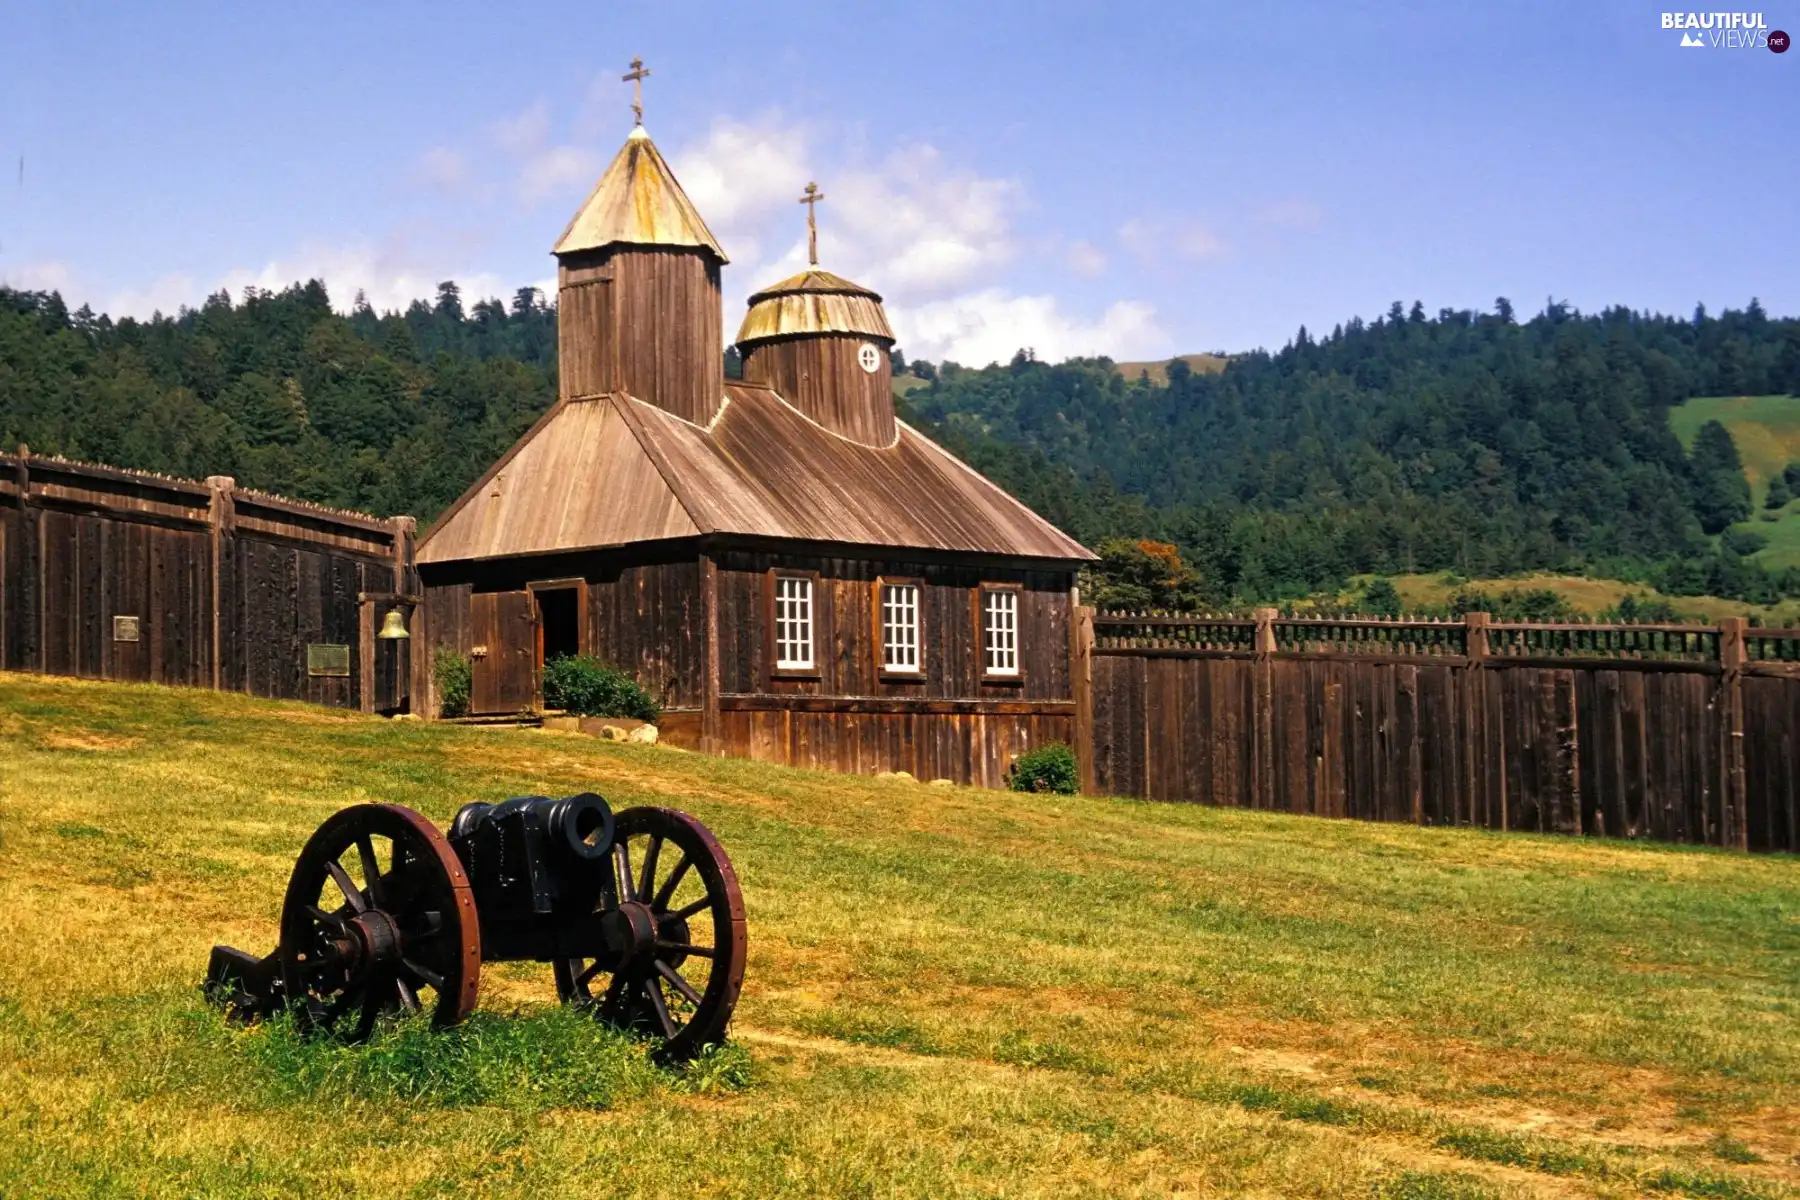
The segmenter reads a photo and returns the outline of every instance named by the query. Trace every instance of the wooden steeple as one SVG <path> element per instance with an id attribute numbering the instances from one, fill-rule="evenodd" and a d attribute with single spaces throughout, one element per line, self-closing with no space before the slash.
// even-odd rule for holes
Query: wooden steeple
<path id="1" fill-rule="evenodd" d="M 638 124 L 552 250 L 559 263 L 559 364 L 561 397 L 566 400 L 620 391 L 699 425 L 710 423 L 723 400 L 721 265 L 729 261 L 642 125 Z M 648 72 L 634 62 L 636 84 Z"/>

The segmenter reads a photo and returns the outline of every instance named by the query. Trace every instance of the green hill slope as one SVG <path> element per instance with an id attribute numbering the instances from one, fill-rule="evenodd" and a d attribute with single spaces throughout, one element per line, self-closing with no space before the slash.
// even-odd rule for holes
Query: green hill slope
<path id="1" fill-rule="evenodd" d="M 1698 431 L 1707 421 L 1718 420 L 1730 431 L 1741 455 L 1755 500 L 1760 502 L 1769 480 L 1782 472 L 1787 463 L 1800 462 L 1800 395 L 1769 395 L 1763 396 L 1695 397 L 1670 410 L 1670 425 L 1685 447 L 1691 447 Z"/>
<path id="2" fill-rule="evenodd" d="M 806 773 L 558 734 L 398 723 L 232 695 L 0 676 L 0 905 L 0 1195 L 399 1194 L 830 1196 L 1277 1194 L 1286 1196 L 1791 1195 L 1800 1170 L 1800 986 L 1791 961 L 1800 879 L 1790 861 L 1675 848 L 1340 822 L 1099 798 L 1024 796 Z M 637 1048 L 553 1010 L 549 968 L 524 963 L 485 970 L 479 1019 L 456 1035 L 403 1027 L 358 1050 L 300 1043 L 280 1029 L 231 1030 L 198 1001 L 196 987 L 213 941 L 267 947 L 294 854 L 322 818 L 349 802 L 387 799 L 444 823 L 463 801 L 591 788 L 624 805 L 670 804 L 708 821 L 737 863 L 750 920 L 750 967 L 734 1037 L 751 1075 L 660 1073 Z"/>
<path id="3" fill-rule="evenodd" d="M 1769 395 L 1765 396 L 1701 397 L 1691 399 L 1671 410 L 1670 424 L 1685 446 L 1691 447 L 1701 425 L 1716 419 L 1728 429 L 1743 461 L 1746 476 L 1750 483 L 1755 517 L 1737 527 L 1767 538 L 1767 545 L 1752 557 L 1770 569 L 1800 567 L 1800 502 L 1792 502 L 1772 513 L 1762 506 L 1770 480 L 1780 475 L 1788 464 L 1800 461 L 1800 395 Z"/>

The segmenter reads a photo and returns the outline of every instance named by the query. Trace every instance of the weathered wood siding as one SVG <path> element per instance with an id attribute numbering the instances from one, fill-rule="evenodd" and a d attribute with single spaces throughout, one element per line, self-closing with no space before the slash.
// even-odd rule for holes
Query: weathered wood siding
<path id="1" fill-rule="evenodd" d="M 1073 731 L 1072 704 L 1065 711 L 1007 712 L 993 710 L 858 712 L 852 704 L 837 705 L 823 711 L 807 711 L 791 705 L 752 710 L 736 707 L 745 702 L 728 698 L 720 723 L 726 753 L 785 765 L 851 773 L 905 770 L 920 780 L 946 778 L 975 786 L 1003 788 L 1006 771 L 1017 754 L 1051 741 L 1069 741 Z"/>
<path id="2" fill-rule="evenodd" d="M 1746 631 L 1740 623 L 1682 630 L 1438 623 L 1101 620 L 1091 659 L 1093 711 L 1084 749 L 1093 790 L 1326 816 L 1800 850 L 1794 763 L 1800 699 L 1800 632 Z"/>
<path id="3" fill-rule="evenodd" d="M 1070 669 L 1071 573 L 956 564 L 737 552 L 721 555 L 716 574 L 720 710 L 717 751 L 796 766 L 853 772 L 905 770 L 922 779 L 940 778 L 999 787 L 1014 756 L 1037 745 L 1074 737 L 1074 715 Z M 815 673 L 801 678 L 772 674 L 771 570 L 814 571 Z M 882 673 L 876 585 L 884 577 L 921 584 L 921 675 L 917 679 Z M 983 583 L 1019 584 L 1020 679 L 1000 683 L 982 676 L 977 591 Z"/>
<path id="4" fill-rule="evenodd" d="M 0 457 L 0 667 L 86 677 L 221 688 L 342 706 L 389 709 L 405 706 L 407 673 L 401 663 L 383 663 L 369 635 L 376 596 L 397 596 L 410 584 L 411 519 L 384 522 L 244 491 L 224 477 L 201 483 L 23 455 Z M 352 667 L 349 676 L 311 676 L 307 669 L 307 646 L 315 642 L 347 646 Z M 136 619 L 136 639 L 114 622 L 116 618 Z M 405 648 L 388 643 L 386 657 L 401 660 Z"/>
<path id="5" fill-rule="evenodd" d="M 761 693 L 792 696 L 907 697 L 921 699 L 1070 700 L 1069 635 L 1071 572 L 880 560 L 735 552 L 723 555 L 718 568 L 721 690 L 725 695 Z M 772 630 L 768 595 L 771 569 L 818 572 L 814 595 L 817 678 L 798 679 L 771 676 Z M 880 674 L 881 639 L 874 591 L 877 578 L 901 579 L 921 583 L 922 677 L 916 680 Z M 982 678 L 975 589 L 984 583 L 1019 583 L 1020 680 L 1003 682 Z"/>
<path id="6" fill-rule="evenodd" d="M 424 662 L 440 647 L 471 657 L 478 646 L 487 652 L 472 661 L 475 687 L 471 702 L 475 714 L 512 713 L 539 701 L 537 613 L 528 585 L 577 580 L 585 599 L 586 623 L 581 630 L 582 650 L 630 673 L 670 711 L 698 710 L 701 704 L 706 646 L 700 559 L 691 541 L 677 547 L 645 548 L 633 556 L 617 553 L 590 553 L 424 567 Z"/>
<path id="7" fill-rule="evenodd" d="M 562 399 L 571 399 L 621 391 L 699 425 L 709 423 L 724 398 L 719 262 L 704 248 L 616 246 L 564 256 L 559 265 L 559 367 Z"/>
<path id="8" fill-rule="evenodd" d="M 626 552 L 601 552 L 424 566 L 423 663 L 439 647 L 469 656 L 476 648 L 474 710 L 478 715 L 522 709 L 521 661 L 535 671 L 537 639 L 529 588 L 578 581 L 584 597 L 583 650 L 630 672 L 664 703 L 663 736 L 676 744 L 798 766 L 849 771 L 907 770 L 924 779 L 941 777 L 998 786 L 1013 757 L 1037 744 L 1073 738 L 1075 710 L 1070 677 L 1070 572 L 743 551 L 706 553 L 693 541 Z M 815 673 L 805 678 L 769 677 L 769 571 L 776 567 L 815 573 Z M 901 578 L 922 583 L 922 675 L 916 679 L 881 674 L 876 579 Z M 982 679 L 976 591 L 983 582 L 1019 585 L 1022 677 L 1011 684 Z"/>
<path id="9" fill-rule="evenodd" d="M 893 442 L 897 433 L 894 416 L 891 367 L 887 346 L 862 335 L 834 335 L 820 334 L 751 346 L 745 350 L 744 381 L 767 386 L 822 427 L 864 445 L 885 446 Z M 879 354 L 877 371 L 864 371 L 858 359 L 861 346 L 875 344 Z"/>

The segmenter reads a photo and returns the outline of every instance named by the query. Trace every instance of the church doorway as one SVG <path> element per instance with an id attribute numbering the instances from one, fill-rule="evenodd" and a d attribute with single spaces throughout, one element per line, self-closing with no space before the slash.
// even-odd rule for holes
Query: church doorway
<path id="1" fill-rule="evenodd" d="M 559 657 L 577 655 L 581 649 L 578 590 L 575 586 L 539 587 L 532 588 L 537 604 L 538 649 L 537 664 L 540 670 L 547 663 Z"/>

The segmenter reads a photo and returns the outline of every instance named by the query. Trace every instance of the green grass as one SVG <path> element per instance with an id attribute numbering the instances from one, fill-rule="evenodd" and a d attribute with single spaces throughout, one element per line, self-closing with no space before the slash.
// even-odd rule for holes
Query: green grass
<path id="1" fill-rule="evenodd" d="M 1701 425 L 1716 419 L 1727 427 L 1742 459 L 1752 495 L 1753 518 L 1740 527 L 1752 529 L 1770 539 L 1768 545 L 1752 557 L 1772 569 L 1800 565 L 1800 503 L 1789 503 L 1776 521 L 1759 520 L 1769 480 L 1780 474 L 1789 462 L 1800 462 L 1800 397 L 1784 395 L 1746 397 L 1708 397 L 1691 399 L 1671 410 L 1669 422 L 1685 447 L 1690 449 Z"/>
<path id="2" fill-rule="evenodd" d="M 0 1131 L 0 1195 L 946 1195 L 1795 1196 L 1800 1171 L 1800 862 L 1703 850 L 1340 822 L 1110 799 L 985 792 L 831 776 L 559 734 L 395 723 L 233 696 L 0 676 Z M 476 1018 L 453 1034 L 400 1024 L 360 1049 L 305 1042 L 280 1022 L 241 1030 L 200 1005 L 196 988 L 213 942 L 267 949 L 292 858 L 312 828 L 341 805 L 380 798 L 413 806 L 442 825 L 465 800 L 581 790 L 694 811 L 718 833 L 742 876 L 752 935 L 749 974 L 730 1049 L 683 1071 L 653 1067 L 644 1047 L 557 1008 L 547 967 L 489 965 Z"/>
<path id="3" fill-rule="evenodd" d="M 1670 424 L 1685 448 L 1690 449 L 1701 426 L 1712 419 L 1722 422 L 1733 436 L 1755 499 L 1760 503 L 1768 481 L 1780 473 L 1788 463 L 1800 461 L 1800 397 L 1785 395 L 1704 397 L 1690 399 L 1670 411 Z"/>

